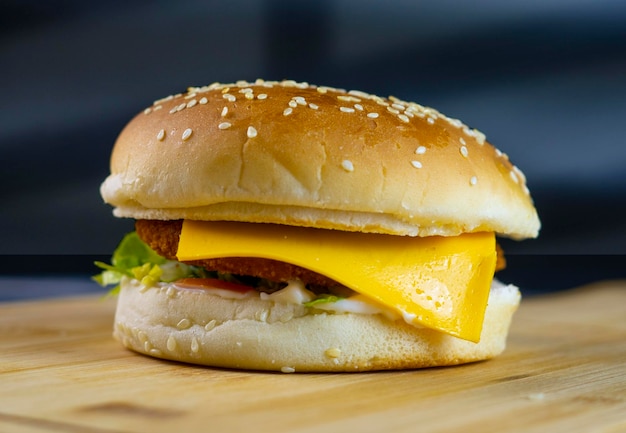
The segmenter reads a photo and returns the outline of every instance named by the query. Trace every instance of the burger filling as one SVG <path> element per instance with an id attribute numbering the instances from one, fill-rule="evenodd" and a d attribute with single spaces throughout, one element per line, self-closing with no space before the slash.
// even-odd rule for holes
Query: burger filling
<path id="1" fill-rule="evenodd" d="M 414 238 L 244 223 L 221 223 L 139 220 L 136 224 L 136 231 L 126 236 L 115 252 L 111 264 L 97 263 L 105 271 L 95 278 L 101 285 L 118 284 L 124 276 L 139 280 L 146 287 L 171 283 L 180 290 L 208 290 L 245 297 L 254 295 L 275 302 L 300 303 L 313 309 L 323 309 L 338 313 L 351 312 L 382 314 L 391 319 L 402 318 L 412 325 L 430 327 L 472 341 L 479 341 L 482 319 L 495 269 L 504 266 L 501 252 L 496 253 L 494 234 L 463 235 L 450 238 Z"/>

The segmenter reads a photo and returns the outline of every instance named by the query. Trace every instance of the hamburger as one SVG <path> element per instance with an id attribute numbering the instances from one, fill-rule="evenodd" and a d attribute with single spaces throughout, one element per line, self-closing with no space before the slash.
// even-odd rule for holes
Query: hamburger
<path id="1" fill-rule="evenodd" d="M 109 175 L 101 185 L 101 195 L 116 216 L 135 219 L 135 231 L 126 235 L 112 257 L 111 264 L 97 263 L 104 271 L 95 278 L 103 285 L 115 285 L 118 296 L 113 335 L 128 349 L 158 358 L 217 367 L 290 372 L 359 371 L 449 366 L 492 358 L 504 350 L 510 322 L 520 300 L 520 290 L 493 277 L 506 263 L 495 236 L 519 239 L 536 237 L 541 226 L 522 172 L 486 140 L 484 134 L 431 108 L 396 98 L 290 81 L 275 82 L 256 80 L 189 88 L 186 92 L 157 100 L 128 123 L 113 146 Z"/>

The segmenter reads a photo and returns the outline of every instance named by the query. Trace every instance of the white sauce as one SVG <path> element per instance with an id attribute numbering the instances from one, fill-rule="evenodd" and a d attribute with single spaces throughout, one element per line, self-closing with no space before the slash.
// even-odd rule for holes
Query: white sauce
<path id="1" fill-rule="evenodd" d="M 256 297 L 264 301 L 279 303 L 300 305 L 315 299 L 315 295 L 310 291 L 306 289 L 304 283 L 299 280 L 291 280 L 285 288 L 270 294 L 251 290 L 244 293 L 216 288 L 197 288 L 174 283 L 160 283 L 160 287 L 169 287 L 179 290 L 188 290 L 197 291 L 229 299 L 247 299 Z M 403 319 L 406 323 L 417 326 L 414 321 L 418 316 L 399 310 L 395 310 L 356 292 L 336 302 L 318 303 L 313 308 L 340 314 L 346 313 L 359 314 L 380 314 L 391 320 Z M 508 286 L 494 278 L 490 289 L 497 292 L 504 291 Z"/>
<path id="2" fill-rule="evenodd" d="M 262 292 L 259 293 L 261 300 L 273 301 L 274 302 L 292 304 L 301 304 L 312 301 L 316 297 L 313 293 L 307 290 L 303 282 L 299 280 L 291 280 L 285 288 L 270 294 Z"/>
<path id="3" fill-rule="evenodd" d="M 173 283 L 161 283 L 160 286 L 167 287 L 171 287 L 177 290 L 188 290 L 206 293 L 214 296 L 218 296 L 228 299 L 246 299 L 257 297 L 262 300 L 278 303 L 302 305 L 315 299 L 315 294 L 305 288 L 304 282 L 298 280 L 291 280 L 286 287 L 273 293 L 258 292 L 254 290 L 243 293 L 235 291 L 216 288 L 210 288 L 204 287 L 200 288 L 188 285 Z M 344 313 L 363 314 L 381 314 L 390 319 L 395 320 L 401 317 L 400 314 L 385 306 L 375 301 L 357 293 L 353 294 L 336 302 L 319 303 L 315 305 L 315 309 L 327 311 L 340 314 Z"/>

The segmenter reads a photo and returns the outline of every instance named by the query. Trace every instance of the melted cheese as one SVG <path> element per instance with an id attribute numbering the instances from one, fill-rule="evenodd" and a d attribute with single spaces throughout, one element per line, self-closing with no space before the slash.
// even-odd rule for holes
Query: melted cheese
<path id="1" fill-rule="evenodd" d="M 227 257 L 257 257 L 287 262 L 325 275 L 357 292 L 398 312 L 408 323 L 427 327 L 475 342 L 479 340 L 491 282 L 494 274 L 496 261 L 495 235 L 491 233 L 474 233 L 451 237 L 410 237 L 359 233 L 253 223 L 185 221 L 180 236 L 177 256 L 180 261 Z"/>

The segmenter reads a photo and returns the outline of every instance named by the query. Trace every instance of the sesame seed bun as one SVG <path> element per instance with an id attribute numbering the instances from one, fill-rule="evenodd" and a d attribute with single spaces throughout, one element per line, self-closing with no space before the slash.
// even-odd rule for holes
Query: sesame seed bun
<path id="1" fill-rule="evenodd" d="M 129 123 L 118 138 L 111 159 L 111 174 L 100 187 L 103 199 L 115 207 L 114 214 L 121 217 L 168 220 L 180 219 L 261 222 L 411 236 L 453 235 L 477 231 L 492 231 L 504 236 L 518 239 L 537 236 L 540 224 L 521 171 L 511 164 L 506 156 L 487 142 L 483 134 L 430 108 L 392 98 L 383 98 L 355 91 L 350 92 L 289 81 L 265 82 L 260 80 L 254 83 L 214 84 L 157 101 Z"/>
<path id="2" fill-rule="evenodd" d="M 492 283 L 480 343 L 473 343 L 429 329 L 408 325 L 401 319 L 392 321 L 379 314 L 331 314 L 321 311 L 314 312 L 300 305 L 277 303 L 254 297 L 243 300 L 225 298 L 200 290 L 178 290 L 175 286 L 163 284 L 157 287 L 145 287 L 135 280 L 125 279 L 122 284 L 115 321 L 114 336 L 127 348 L 154 357 L 196 364 L 230 368 L 292 372 L 346 372 L 456 365 L 491 358 L 504 351 L 510 321 L 520 301 L 520 293 L 515 286 Z"/>

